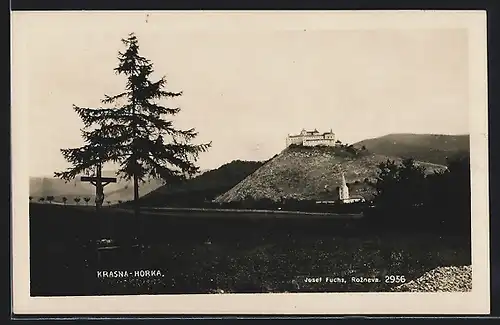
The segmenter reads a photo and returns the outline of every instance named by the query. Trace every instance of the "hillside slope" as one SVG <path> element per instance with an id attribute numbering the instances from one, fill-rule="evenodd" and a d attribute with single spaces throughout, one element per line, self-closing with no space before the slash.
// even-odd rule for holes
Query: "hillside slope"
<path id="1" fill-rule="evenodd" d="M 360 148 L 364 146 L 371 152 L 382 155 L 401 157 L 411 157 L 417 160 L 446 165 L 446 159 L 455 157 L 459 155 L 464 155 L 469 154 L 469 135 L 449 135 L 427 134 L 390 134 L 380 137 L 371 139 L 367 139 L 354 144 L 355 147 Z"/>
<path id="2" fill-rule="evenodd" d="M 264 164 L 264 162 L 256 161 L 247 161 L 235 160 L 216 169 L 208 171 L 192 179 L 187 180 L 180 184 L 165 185 L 155 190 L 141 198 L 141 203 L 144 205 L 154 206 L 177 205 L 191 205 L 204 202 L 206 200 L 210 201 L 219 195 L 227 191 L 251 174 Z"/>
<path id="3" fill-rule="evenodd" d="M 337 188 L 340 184 L 343 171 L 352 195 L 360 195 L 369 199 L 374 190 L 364 180 L 372 181 L 376 176 L 378 163 L 391 159 L 397 161 L 402 161 L 397 157 L 391 157 L 365 152 L 354 155 L 341 148 L 323 147 L 290 147 L 285 150 L 235 186 L 227 192 L 217 197 L 215 201 L 220 203 L 243 200 L 248 197 L 259 199 L 267 198 L 276 201 L 281 199 L 334 200 L 338 198 Z M 447 168 L 443 166 L 429 163 L 418 162 L 418 164 L 424 166 L 427 172 Z"/>

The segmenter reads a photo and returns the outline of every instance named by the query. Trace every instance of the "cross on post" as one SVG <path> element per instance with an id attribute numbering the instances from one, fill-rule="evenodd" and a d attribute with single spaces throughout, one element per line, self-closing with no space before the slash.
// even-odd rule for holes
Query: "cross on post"
<path id="1" fill-rule="evenodd" d="M 113 177 L 102 177 L 102 165 L 98 163 L 97 167 L 97 171 L 95 176 L 81 176 L 80 180 L 83 182 L 88 182 L 96 187 L 96 200 L 95 198 L 96 205 L 96 209 L 99 209 L 104 201 L 104 186 L 105 186 L 111 183 L 116 183 L 117 179 Z"/>

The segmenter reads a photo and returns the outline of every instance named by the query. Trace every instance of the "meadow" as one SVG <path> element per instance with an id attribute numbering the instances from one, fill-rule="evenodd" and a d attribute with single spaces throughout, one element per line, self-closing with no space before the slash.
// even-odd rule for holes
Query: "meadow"
<path id="1" fill-rule="evenodd" d="M 352 276 L 379 277 L 386 275 L 403 275 L 407 282 L 436 267 L 471 265 L 470 238 L 464 235 L 415 232 L 409 228 L 407 232 L 376 232 L 362 221 L 330 218 L 278 218 L 240 217 L 230 214 L 207 218 L 197 216 L 148 214 L 142 216 L 143 241 L 146 247 L 142 255 L 127 244 L 127 240 L 137 232 L 138 226 L 132 214 L 119 209 L 104 208 L 98 218 L 91 207 L 68 207 L 52 205 L 30 204 L 31 296 L 139 294 L 226 293 L 388 291 L 397 284 L 391 283 L 304 283 L 304 276 L 343 277 L 350 280 Z M 128 270 L 133 269 L 152 269 L 161 271 L 163 278 L 96 279 L 96 270 Z M 91 237 L 113 238 L 121 248 L 101 251 L 99 257 L 88 244 Z"/>

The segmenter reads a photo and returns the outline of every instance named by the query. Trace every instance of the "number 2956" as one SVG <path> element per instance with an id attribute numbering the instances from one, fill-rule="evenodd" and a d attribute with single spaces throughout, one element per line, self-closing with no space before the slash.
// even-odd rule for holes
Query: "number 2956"
<path id="1" fill-rule="evenodd" d="M 385 283 L 395 284 L 398 283 L 405 283 L 406 281 L 406 280 L 405 276 L 401 275 L 389 275 L 385 276 Z"/>

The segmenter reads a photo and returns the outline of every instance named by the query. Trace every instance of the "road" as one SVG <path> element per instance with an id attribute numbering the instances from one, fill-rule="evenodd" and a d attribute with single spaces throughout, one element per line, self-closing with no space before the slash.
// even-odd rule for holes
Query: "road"
<path id="1" fill-rule="evenodd" d="M 290 211 L 275 210 L 235 209 L 215 209 L 193 208 L 179 208 L 157 207 L 141 207 L 141 213 L 151 215 L 168 216 L 166 215 L 177 216 L 180 214 L 187 217 L 229 217 L 264 218 L 300 218 L 306 216 L 309 218 L 327 218 L 350 219 L 358 219 L 363 217 L 363 213 L 336 213 L 314 212 Z M 134 211 L 131 209 L 122 209 L 130 212 Z M 122 208 L 116 208 L 121 210 Z"/>
<path id="2" fill-rule="evenodd" d="M 141 207 L 141 214 L 146 215 L 185 217 L 210 218 L 262 218 L 317 218 L 321 219 L 325 218 L 346 219 L 358 219 L 363 217 L 363 213 L 339 213 L 317 212 L 290 211 L 278 210 L 250 209 L 231 209 L 209 208 L 183 208 L 161 207 Z M 133 207 L 102 206 L 103 211 L 109 210 L 114 212 L 132 214 L 134 214 Z M 92 210 L 96 207 L 92 205 L 72 205 L 66 204 L 67 208 L 75 208 L 87 210 Z M 44 203 L 40 205 L 50 205 L 63 206 L 64 204 L 56 202 Z"/>

